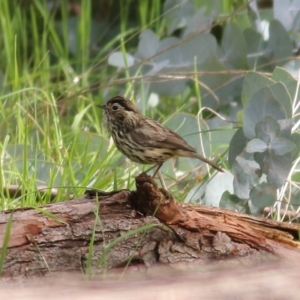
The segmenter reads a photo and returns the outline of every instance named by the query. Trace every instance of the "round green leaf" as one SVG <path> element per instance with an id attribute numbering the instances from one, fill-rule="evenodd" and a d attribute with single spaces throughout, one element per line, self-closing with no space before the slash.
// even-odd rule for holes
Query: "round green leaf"
<path id="1" fill-rule="evenodd" d="M 220 199 L 221 199 L 224 192 L 224 191 L 228 191 L 233 194 L 233 175 L 229 172 L 225 171 L 224 173 L 218 173 L 210 179 L 208 183 L 206 188 L 204 201 L 205 205 L 219 207 L 220 203 Z"/>
<path id="2" fill-rule="evenodd" d="M 268 148 L 268 145 L 263 141 L 259 139 L 254 139 L 250 141 L 249 141 L 246 147 L 246 151 L 249 153 L 261 152 L 265 152 Z"/>
<path id="3" fill-rule="evenodd" d="M 290 152 L 295 148 L 295 144 L 292 142 L 284 138 L 276 138 L 271 142 L 270 149 L 272 149 L 276 155 L 283 155 Z"/>
<path id="4" fill-rule="evenodd" d="M 241 69 L 247 69 L 249 68 L 247 60 L 247 49 L 246 42 L 242 33 L 240 29 L 236 23 L 231 22 L 227 24 L 224 31 L 222 40 L 221 45 L 222 52 L 223 54 L 222 61 L 224 61 L 224 64 L 230 68 Z"/>
<path id="5" fill-rule="evenodd" d="M 264 182 L 262 183 L 257 185 L 252 188 L 250 192 L 250 197 L 252 202 L 256 207 L 263 208 L 270 206 L 271 206 L 275 203 L 276 199 L 276 191 L 275 187 L 271 184 Z"/>
<path id="6" fill-rule="evenodd" d="M 297 80 L 286 70 L 282 68 L 277 66 L 272 75 L 272 80 L 276 81 L 274 82 L 279 82 L 283 83 L 289 94 L 291 98 L 292 99 L 293 99 L 296 93 L 297 87 Z M 297 101 L 299 101 L 300 99 L 300 93 L 297 93 Z"/>
<path id="7" fill-rule="evenodd" d="M 182 2 L 181 0 L 166 0 L 163 6 L 164 17 L 165 23 L 166 21 L 167 27 L 168 35 L 172 34 L 176 29 L 186 26 L 187 22 L 187 20 L 193 16 L 195 12 L 195 4 L 189 1 Z"/>
<path id="8" fill-rule="evenodd" d="M 184 203 L 194 202 L 195 203 L 203 204 L 203 200 L 204 198 L 207 181 L 202 181 L 204 182 L 201 182 L 192 188 L 188 193 L 184 200 Z"/>
<path id="9" fill-rule="evenodd" d="M 256 137 L 264 141 L 264 142 L 268 144 L 279 135 L 280 131 L 280 126 L 278 122 L 272 117 L 268 115 L 256 124 L 255 129 Z"/>
<path id="10" fill-rule="evenodd" d="M 278 120 L 282 119 L 286 119 L 286 115 L 285 111 L 283 107 L 274 97 L 269 87 L 264 87 L 257 91 L 249 100 L 244 110 L 243 128 L 245 136 L 249 139 L 252 139 L 256 137 L 255 131 L 255 127 L 258 122 L 262 120 L 265 116 L 269 115 L 273 117 L 274 119 Z"/>
<path id="11" fill-rule="evenodd" d="M 263 161 L 261 162 L 260 163 L 263 173 L 267 174 L 267 182 L 272 183 L 276 188 L 280 188 L 286 181 L 287 177 L 288 176 L 292 166 L 291 155 L 290 153 L 289 153 L 279 156 L 270 151 L 268 151 L 264 153 Z"/>
<path id="12" fill-rule="evenodd" d="M 142 31 L 139 36 L 140 40 L 138 44 L 138 49 L 137 56 L 140 58 L 145 58 L 153 56 L 156 52 L 159 46 L 159 42 L 158 38 L 154 32 L 152 30 L 147 29 L 143 31 Z"/>
<path id="13" fill-rule="evenodd" d="M 259 65 L 260 66 L 266 66 L 268 62 L 268 61 L 267 57 L 263 54 L 265 54 L 264 50 L 265 44 L 264 46 L 262 34 L 257 32 L 257 31 L 252 28 L 246 28 L 243 33 L 244 35 L 245 40 L 247 44 L 248 58 L 248 62 L 250 66 L 250 69 L 257 69 Z M 251 93 L 247 99 L 247 101 L 250 97 L 256 90 L 249 89 L 250 94 Z M 266 79 L 270 80 L 268 78 L 264 76 L 259 74 L 260 73 L 250 72 L 256 74 L 257 74 L 265 79 Z M 258 86 L 254 88 L 260 88 L 264 85 L 260 85 L 263 83 L 258 81 Z M 242 99 L 244 104 L 248 101 L 244 102 L 245 98 Z M 250 1 L 249 4 L 251 3 Z"/>
<path id="14" fill-rule="evenodd" d="M 283 120 L 278 120 L 278 122 L 280 126 L 280 133 L 279 137 L 281 137 L 289 139 L 291 136 L 291 132 L 293 125 L 294 124 L 293 119 L 285 119 Z"/>
<path id="15" fill-rule="evenodd" d="M 239 128 L 231 139 L 229 147 L 228 160 L 230 168 L 232 168 L 232 167 L 236 160 L 236 158 L 239 154 L 243 152 L 246 146 L 247 142 L 248 141 L 244 135 L 243 130 L 242 128 Z"/>
<path id="16" fill-rule="evenodd" d="M 225 191 L 222 196 L 220 202 L 219 207 L 231 210 L 247 213 L 248 212 L 247 207 L 247 201 L 246 201 L 243 199 L 238 198 L 236 195 L 232 194 L 229 193 L 231 192 Z"/>
<path id="17" fill-rule="evenodd" d="M 108 63 L 113 66 L 123 68 L 132 66 L 134 63 L 134 57 L 127 53 L 125 54 L 121 52 L 113 52 L 108 58 Z"/>
<path id="18" fill-rule="evenodd" d="M 233 180 L 234 191 L 237 196 L 242 199 L 248 199 L 249 197 L 249 193 L 251 188 L 258 183 L 259 179 L 259 166 L 255 161 L 246 159 L 244 157 L 238 156 L 237 155 L 236 160 L 236 161 L 232 168 L 232 171 L 234 175 L 234 182 Z"/>
<path id="19" fill-rule="evenodd" d="M 271 62 L 270 67 L 276 68 L 276 66 L 285 64 L 287 60 L 293 55 L 293 44 L 290 37 L 288 33 L 283 26 L 278 20 L 273 19 L 270 23 L 269 28 L 269 39 L 267 43 L 266 51 L 272 54 L 270 58 Z"/>
<path id="20" fill-rule="evenodd" d="M 274 97 L 276 98 L 276 100 L 280 102 L 284 108 L 288 119 L 292 117 L 292 101 L 287 89 L 283 83 L 279 82 L 270 86 L 270 88 Z"/>
<path id="21" fill-rule="evenodd" d="M 269 86 L 270 86 L 275 83 L 275 82 L 268 78 L 256 72 L 251 71 L 246 74 L 244 80 L 242 94 L 242 102 L 244 106 L 245 106 L 251 97 L 259 90 L 264 87 Z"/>

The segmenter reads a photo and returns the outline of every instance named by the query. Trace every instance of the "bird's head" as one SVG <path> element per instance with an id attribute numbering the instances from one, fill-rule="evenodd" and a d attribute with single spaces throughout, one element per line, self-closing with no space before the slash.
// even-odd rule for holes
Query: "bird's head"
<path id="1" fill-rule="evenodd" d="M 133 103 L 129 100 L 121 96 L 116 96 L 108 101 L 105 105 L 96 105 L 104 110 L 104 121 L 108 127 L 109 131 L 118 130 L 122 130 L 127 129 L 129 130 L 135 127 L 140 121 L 142 117 L 141 113 Z"/>

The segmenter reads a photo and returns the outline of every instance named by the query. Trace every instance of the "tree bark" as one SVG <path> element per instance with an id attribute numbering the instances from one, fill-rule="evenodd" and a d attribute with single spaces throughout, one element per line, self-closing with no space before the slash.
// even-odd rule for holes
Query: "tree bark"
<path id="1" fill-rule="evenodd" d="M 8 226 L 8 221 L 12 215 L 12 222 L 3 273 L 6 277 L 37 275 L 49 272 L 76 271 L 91 271 L 90 264 L 94 270 L 103 270 L 107 268 L 122 267 L 130 264 L 151 266 L 156 263 L 181 264 L 197 260 L 198 263 L 233 257 L 254 257 L 262 253 L 292 259 L 300 258 L 298 238 L 298 225 L 282 223 L 237 213 L 223 209 L 194 205 L 178 204 L 170 194 L 158 187 L 151 177 L 142 174 L 136 178 L 137 191 L 124 190 L 108 193 L 89 191 L 84 198 L 46 205 L 38 209 L 19 209 L 0 213 L 0 245 L 2 245 Z"/>

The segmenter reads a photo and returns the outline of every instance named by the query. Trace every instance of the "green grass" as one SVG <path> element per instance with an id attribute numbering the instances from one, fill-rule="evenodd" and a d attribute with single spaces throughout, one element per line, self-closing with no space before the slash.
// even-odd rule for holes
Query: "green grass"
<path id="1" fill-rule="evenodd" d="M 1 209 L 5 209 L 20 206 L 30 206 L 49 202 L 49 198 L 46 193 L 42 200 L 36 194 L 27 192 L 39 190 L 39 186 L 54 187 L 58 189 L 57 201 L 68 199 L 70 195 L 79 196 L 97 173 L 101 174 L 102 180 L 98 180 L 97 188 L 108 189 L 114 174 L 109 167 L 112 151 L 108 151 L 108 138 L 103 136 L 100 112 L 92 106 L 96 100 L 86 96 L 77 98 L 66 103 L 57 102 L 57 96 L 62 93 L 74 93 L 89 84 L 88 68 L 94 63 L 89 60 L 90 5 L 90 1 L 84 1 L 82 8 L 82 13 L 77 30 L 76 55 L 70 58 L 67 39 L 67 27 L 68 19 L 66 3 L 61 8 L 63 33 L 61 38 L 55 26 L 54 17 L 47 9 L 44 2 L 34 0 L 24 12 L 19 4 L 15 9 L 10 9 L 9 1 L 2 1 L 0 5 L 0 16 L 3 35 L 1 42 L 2 46 L 1 57 L 2 61 L 7 61 L 7 68 L 1 72 L 3 76 L 1 102 L 1 128 L 5 128 L 1 133 L 0 149 L 1 153 L 1 186 L 5 188 L 13 184 L 18 186 L 25 196 L 18 199 L 1 201 Z M 23 27 L 30 28 L 24 36 Z"/>
<path id="2" fill-rule="evenodd" d="M 6 228 L 3 239 L 3 243 L 1 248 L 0 257 L 0 276 L 2 276 L 2 274 L 4 266 L 7 250 L 9 242 L 10 233 L 12 224 L 13 217 L 13 213 L 11 213 L 7 223 Z"/>
<path id="3" fill-rule="evenodd" d="M 76 26 L 70 21 L 70 13 L 67 2 L 63 2 L 57 11 L 48 9 L 45 1 L 32 1 L 25 7 L 18 3 L 2 0 L 0 4 L 0 27 L 2 34 L 0 40 L 1 49 L 0 58 L 2 62 L 7 62 L 0 70 L 0 87 L 2 87 L 0 97 L 0 126 L 4 129 L 0 133 L 1 172 L 0 177 L 1 191 L 0 210 L 23 206 L 34 206 L 50 202 L 51 198 L 51 188 L 57 189 L 56 201 L 68 200 L 71 196 L 81 196 L 87 186 L 105 190 L 125 188 L 134 188 L 134 177 L 143 167 L 128 162 L 111 144 L 102 124 L 102 112 L 93 104 L 105 102 L 108 98 L 103 98 L 103 90 L 106 85 L 113 83 L 118 87 L 118 75 L 113 68 L 107 65 L 108 54 L 118 48 L 126 55 L 127 51 L 132 51 L 132 39 L 136 38 L 141 29 L 149 27 L 155 29 L 159 35 L 165 31 L 164 23 L 161 16 L 161 5 L 158 1 L 151 5 L 143 0 L 138 2 L 139 23 L 133 28 L 128 18 L 129 2 L 121 2 L 119 33 L 115 38 L 109 40 L 99 48 L 96 54 L 91 55 L 91 42 L 92 21 L 90 17 L 92 9 L 92 1 L 82 1 L 80 14 Z M 167 106 L 157 110 L 145 108 L 146 99 L 142 98 L 143 106 L 142 111 L 148 115 L 166 121 L 174 111 L 170 112 Z M 135 96 L 134 82 L 126 70 L 123 78 L 128 78 L 125 88 L 125 96 Z M 17 185 L 22 192 L 22 197 L 10 199 L 4 190 L 12 185 Z M 100 92 L 92 93 L 79 93 L 91 85 L 97 86 Z M 184 104 L 186 98 L 179 95 L 177 99 L 182 99 L 179 111 L 187 109 Z M 70 30 L 75 35 L 73 43 L 69 41 Z M 42 194 L 37 192 L 41 187 L 49 189 Z M 81 94 L 74 98 L 67 98 L 77 93 Z M 112 96 L 117 88 L 111 87 Z M 61 100 L 60 95 L 69 100 Z"/>

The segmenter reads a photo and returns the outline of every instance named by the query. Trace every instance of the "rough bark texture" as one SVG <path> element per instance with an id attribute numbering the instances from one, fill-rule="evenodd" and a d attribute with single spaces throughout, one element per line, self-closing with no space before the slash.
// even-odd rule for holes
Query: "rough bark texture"
<path id="1" fill-rule="evenodd" d="M 101 268 L 122 267 L 128 263 L 148 266 L 156 263 L 183 264 L 193 261 L 202 261 L 218 260 L 231 257 L 254 257 L 262 253 L 268 253 L 281 257 L 292 259 L 300 258 L 299 244 L 296 240 L 298 236 L 298 226 L 291 224 L 280 223 L 220 209 L 191 205 L 180 205 L 165 191 L 158 189 L 153 179 L 144 174 L 136 178 L 137 190 L 132 192 L 125 190 L 113 193 L 91 192 L 85 198 L 47 205 L 41 208 L 49 214 L 30 209 L 20 209 L 13 211 L 0 213 L 0 245 L 2 245 L 6 230 L 8 220 L 13 212 L 13 218 L 3 275 L 7 277 L 37 275 L 49 272 L 85 270 L 91 252 L 93 265 Z M 95 232 L 93 248 L 89 251 L 90 243 L 93 231 Z M 107 253 L 103 260 L 102 253 Z"/>

